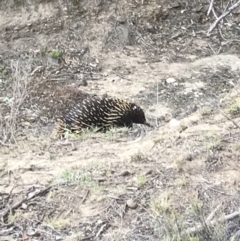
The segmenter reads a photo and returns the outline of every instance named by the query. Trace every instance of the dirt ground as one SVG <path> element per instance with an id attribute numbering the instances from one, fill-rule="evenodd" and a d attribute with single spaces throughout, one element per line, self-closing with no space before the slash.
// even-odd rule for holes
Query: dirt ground
<path id="1" fill-rule="evenodd" d="M 201 0 L 194 1 L 136 0 L 127 1 L 87 0 L 32 1 L 2 0 L 0 10 L 0 192 L 0 240 L 101 240 L 106 241 L 153 240 L 214 240 L 240 240 L 240 136 L 240 65 L 239 42 L 240 7 L 234 9 L 209 35 L 207 32 L 216 19 L 214 15 L 221 16 L 228 4 L 233 5 L 234 1 L 214 1 L 213 9 L 208 16 L 209 1 Z M 63 114 L 78 101 L 95 94 L 122 98 L 140 104 L 153 127 L 134 125 L 132 129 L 114 128 L 105 133 L 85 132 L 79 137 L 69 134 L 64 140 L 52 140 L 51 134 L 56 118 Z"/>

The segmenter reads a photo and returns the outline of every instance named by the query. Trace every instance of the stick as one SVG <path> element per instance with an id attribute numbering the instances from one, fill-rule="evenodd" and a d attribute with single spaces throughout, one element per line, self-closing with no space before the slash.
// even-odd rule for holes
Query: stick
<path id="1" fill-rule="evenodd" d="M 89 193 L 89 190 L 87 190 L 84 196 L 81 201 L 81 203 L 82 205 L 85 201 Z"/>
<path id="2" fill-rule="evenodd" d="M 232 9 L 233 10 L 240 5 L 240 1 L 239 1 L 234 4 L 219 17 L 215 20 L 215 21 L 210 27 L 207 33 L 208 34 L 213 31 L 213 30 L 217 25 L 219 22 L 220 21 L 224 18 L 231 13 Z"/>
<path id="3" fill-rule="evenodd" d="M 48 187 L 40 191 L 33 194 L 32 196 L 25 198 L 14 204 L 10 207 L 9 207 L 1 213 L 0 212 L 0 217 L 4 217 L 6 215 L 11 211 L 18 208 L 19 207 L 25 202 L 34 198 L 35 197 L 42 195 L 44 193 L 49 191 L 52 187 L 53 186 L 48 186 Z"/>
<path id="4" fill-rule="evenodd" d="M 97 237 L 102 233 L 104 228 L 109 224 L 106 223 L 104 224 L 103 224 L 97 233 L 96 236 Z"/>
<path id="5" fill-rule="evenodd" d="M 220 204 L 212 211 L 214 212 L 210 212 L 212 213 L 207 217 L 206 222 L 210 222 L 213 218 L 216 213 L 220 208 L 222 204 Z"/>
<path id="6" fill-rule="evenodd" d="M 212 9 L 214 0 L 211 0 L 207 14 L 207 17 L 209 15 Z"/>
<path id="7" fill-rule="evenodd" d="M 157 84 L 157 112 L 156 123 L 156 127 L 158 127 L 158 100 L 159 102 L 158 97 L 159 99 L 158 95 L 159 89 L 158 91 L 159 86 L 158 85 L 158 81 Z"/>
<path id="8" fill-rule="evenodd" d="M 218 17 L 214 9 L 213 4 L 214 0 L 211 0 L 211 2 L 208 0 L 210 3 L 209 9 L 207 13 L 207 17 L 209 15 L 211 11 L 212 11 L 212 12 L 216 19 L 218 19 Z M 225 12 L 225 11 L 224 10 L 224 12 Z"/>
<path id="9" fill-rule="evenodd" d="M 240 127 L 234 120 L 229 117 L 221 110 L 220 109 L 221 114 L 227 119 L 233 123 L 239 130 L 240 128 Z"/>
<path id="10" fill-rule="evenodd" d="M 6 236 L 10 234 L 14 229 L 16 227 L 10 227 L 9 229 L 3 230 L 0 231 L 0 236 Z"/>
<path id="11" fill-rule="evenodd" d="M 216 224 L 217 223 L 218 223 L 230 220 L 236 218 L 238 216 L 240 216 L 240 210 L 238 211 L 237 211 L 231 214 L 225 216 L 219 219 L 208 222 L 206 222 L 206 225 L 212 226 Z M 202 230 L 205 227 L 202 225 L 197 225 L 196 227 L 190 228 L 186 230 L 186 231 L 181 234 L 181 236 L 187 235 L 191 235 L 189 234 L 195 233 Z"/>

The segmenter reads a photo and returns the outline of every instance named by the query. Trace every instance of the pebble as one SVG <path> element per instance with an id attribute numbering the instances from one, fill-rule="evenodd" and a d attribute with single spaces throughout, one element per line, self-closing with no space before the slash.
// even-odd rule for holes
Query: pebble
<path id="1" fill-rule="evenodd" d="M 168 78 L 167 80 L 166 78 L 166 81 L 168 84 L 176 82 L 176 79 L 172 78 Z"/>
<path id="2" fill-rule="evenodd" d="M 23 203 L 22 202 L 21 208 L 25 210 L 28 208 L 27 204 Z"/>
<path id="3" fill-rule="evenodd" d="M 133 202 L 133 199 L 128 199 L 126 203 L 129 208 L 133 209 L 137 208 L 137 204 L 134 200 Z"/>
<path id="4" fill-rule="evenodd" d="M 63 237 L 61 236 L 56 236 L 56 241 L 63 240 Z"/>
<path id="5" fill-rule="evenodd" d="M 126 22 L 126 18 L 124 17 L 118 17 L 117 20 L 118 23 L 123 24 Z"/>
<path id="6" fill-rule="evenodd" d="M 86 80 L 85 79 L 81 79 L 79 82 L 79 86 L 87 86 L 88 84 Z"/>
<path id="7" fill-rule="evenodd" d="M 180 121 L 176 119 L 171 119 L 169 123 L 169 124 L 171 128 L 178 127 L 180 125 Z"/>
<path id="8" fill-rule="evenodd" d="M 129 176 L 130 174 L 130 172 L 126 170 L 124 171 L 119 175 L 122 176 Z"/>

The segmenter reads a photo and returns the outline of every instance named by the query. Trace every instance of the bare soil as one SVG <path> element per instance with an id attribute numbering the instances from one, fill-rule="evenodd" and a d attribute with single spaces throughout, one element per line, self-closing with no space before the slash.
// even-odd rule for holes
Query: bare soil
<path id="1" fill-rule="evenodd" d="M 76 0 L 62 1 L 2 1 L 0 5 L 0 112 L 0 240 L 105 240 L 239 240 L 240 224 L 239 207 L 240 174 L 240 131 L 239 127 L 240 97 L 239 15 L 240 9 L 236 8 L 209 35 L 205 34 L 215 19 L 212 12 L 207 16 L 209 1 L 202 0 L 194 1 L 109 1 L 105 0 L 95 1 Z M 65 140 L 52 140 L 51 135 L 55 120 L 75 104 L 89 95 L 108 95 L 132 101 L 142 106 L 152 127 L 136 125 L 131 129 L 119 128 L 103 133 L 86 132 L 80 137 L 70 135 Z M 218 16 L 224 11 L 228 1 L 215 1 L 214 8 Z"/>

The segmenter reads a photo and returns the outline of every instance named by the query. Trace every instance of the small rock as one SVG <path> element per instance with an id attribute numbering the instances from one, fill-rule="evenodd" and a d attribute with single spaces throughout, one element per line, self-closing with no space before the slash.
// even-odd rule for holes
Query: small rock
<path id="1" fill-rule="evenodd" d="M 47 59 L 49 64 L 52 65 L 59 65 L 59 60 L 54 58 L 48 57 L 48 59 Z"/>
<path id="2" fill-rule="evenodd" d="M 32 192 L 28 193 L 28 197 L 29 199 L 33 197 L 35 194 L 36 196 L 36 192 L 37 193 L 41 190 L 37 189 L 36 189 Z"/>
<path id="3" fill-rule="evenodd" d="M 81 79 L 79 82 L 79 86 L 87 86 L 88 84 L 86 80 L 87 79 Z"/>
<path id="4" fill-rule="evenodd" d="M 166 81 L 168 84 L 176 82 L 176 79 L 172 78 L 168 78 L 167 80 L 166 78 Z"/>
<path id="5" fill-rule="evenodd" d="M 97 222 L 98 226 L 99 225 L 103 223 L 103 221 L 99 219 Z"/>
<path id="6" fill-rule="evenodd" d="M 25 210 L 26 210 L 28 206 L 26 205 L 28 204 L 22 203 L 21 208 Z"/>
<path id="7" fill-rule="evenodd" d="M 96 68 L 98 64 L 96 63 L 89 63 L 89 67 L 90 66 L 94 68 Z"/>
<path id="8" fill-rule="evenodd" d="M 178 127 L 180 125 L 180 121 L 176 119 L 172 119 L 169 123 L 169 126 L 172 128 Z"/>
<path id="9" fill-rule="evenodd" d="M 76 29 L 79 27 L 78 23 L 74 23 L 76 24 L 73 24 L 73 28 Z"/>
<path id="10" fill-rule="evenodd" d="M 149 24 L 147 24 L 146 27 L 147 31 L 154 34 L 156 33 L 156 30 L 153 25 Z"/>
<path id="11" fill-rule="evenodd" d="M 189 154 L 186 155 L 185 158 L 187 161 L 192 161 L 193 159 L 193 155 L 189 153 Z"/>
<path id="12" fill-rule="evenodd" d="M 122 176 L 129 176 L 130 174 L 130 172 L 126 170 L 124 171 L 119 175 Z"/>
<path id="13" fill-rule="evenodd" d="M 123 24 L 126 22 L 126 18 L 122 17 L 118 17 L 117 20 L 118 23 Z"/>
<path id="14" fill-rule="evenodd" d="M 129 208 L 134 209 L 137 207 L 137 203 L 134 201 L 132 200 L 134 199 L 128 199 L 126 203 Z"/>
<path id="15" fill-rule="evenodd" d="M 149 169 L 151 170 L 146 171 L 145 175 L 149 175 L 153 173 L 153 170 Z"/>
<path id="16" fill-rule="evenodd" d="M 57 241 L 62 240 L 63 240 L 63 237 L 61 236 L 56 236 L 55 240 Z"/>
<path id="17" fill-rule="evenodd" d="M 97 178 L 96 181 L 100 183 L 105 182 L 107 180 L 104 178 Z"/>
<path id="18" fill-rule="evenodd" d="M 174 3 L 170 3 L 170 7 L 172 8 L 176 8 L 180 7 L 180 6 L 179 2 L 172 2 Z"/>

